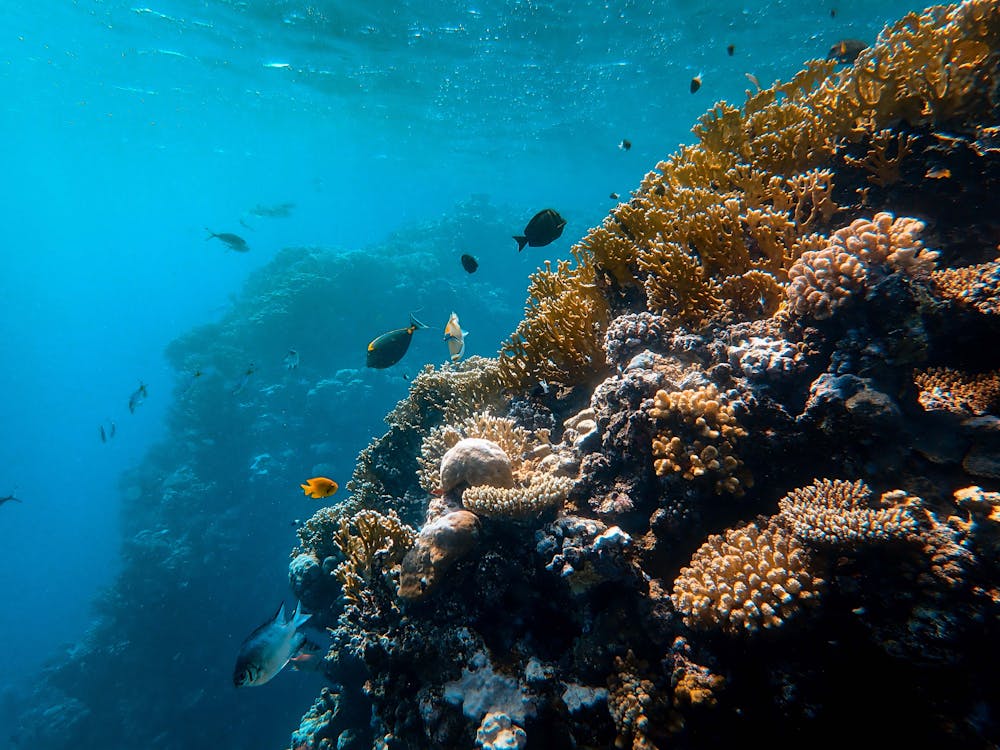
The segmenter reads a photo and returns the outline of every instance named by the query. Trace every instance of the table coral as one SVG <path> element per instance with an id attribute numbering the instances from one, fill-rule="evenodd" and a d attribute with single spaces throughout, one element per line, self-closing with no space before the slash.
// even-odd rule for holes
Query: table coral
<path id="1" fill-rule="evenodd" d="M 962 415 L 979 415 L 995 412 L 1000 405 L 1000 371 L 974 374 L 966 373 L 947 367 L 934 367 L 915 372 L 913 376 L 914 383 L 919 390 L 918 401 L 925 410 L 943 410 Z"/>
<path id="2" fill-rule="evenodd" d="M 917 522 L 906 506 L 908 497 L 904 492 L 902 498 L 891 493 L 883 494 L 883 507 L 872 507 L 870 489 L 862 480 L 851 482 L 842 480 L 816 479 L 812 484 L 791 491 L 779 501 L 780 516 L 798 538 L 814 544 L 827 545 L 848 545 L 872 541 L 904 538 L 916 530 Z"/>
<path id="3" fill-rule="evenodd" d="M 755 523 L 726 531 L 724 535 L 710 535 L 675 579 L 671 598 L 675 607 L 689 627 L 700 629 L 717 628 L 729 633 L 752 632 L 782 625 L 807 601 L 818 596 L 822 580 L 813 575 L 811 569 L 812 558 L 809 550 L 781 525 L 771 522 L 762 529 Z"/>
<path id="4" fill-rule="evenodd" d="M 931 276 L 932 289 L 941 297 L 973 308 L 984 314 L 993 315 L 1000 313 L 1000 262 L 994 261 L 963 267 L 942 269 L 934 272 Z"/>

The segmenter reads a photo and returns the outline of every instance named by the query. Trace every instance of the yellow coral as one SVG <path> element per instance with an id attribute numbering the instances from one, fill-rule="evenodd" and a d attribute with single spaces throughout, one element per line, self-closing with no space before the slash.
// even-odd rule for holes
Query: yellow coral
<path id="1" fill-rule="evenodd" d="M 735 444 L 748 433 L 737 422 L 733 404 L 727 403 L 713 383 L 702 387 L 669 393 L 660 389 L 655 395 L 654 403 L 649 412 L 650 417 L 665 423 L 653 441 L 654 468 L 660 477 L 677 473 L 689 481 L 705 475 L 715 478 L 715 491 L 741 495 L 751 479 L 742 472 L 742 462 L 735 454 Z"/>
<path id="2" fill-rule="evenodd" d="M 1000 313 L 1000 261 L 995 260 L 986 263 L 965 267 L 944 269 L 933 272 L 931 276 L 932 288 L 940 297 L 973 307 L 983 314 L 994 315 Z"/>
<path id="3" fill-rule="evenodd" d="M 915 384 L 920 391 L 918 401 L 925 410 L 943 410 L 962 415 L 981 415 L 996 409 L 1000 404 L 1000 371 L 976 374 L 964 373 L 948 367 L 934 367 L 921 371 L 915 372 L 913 378 Z"/>
<path id="4" fill-rule="evenodd" d="M 481 516 L 510 519 L 524 519 L 536 516 L 545 510 L 563 504 L 574 484 L 572 479 L 545 474 L 531 475 L 526 485 L 509 488 L 480 485 L 465 489 L 462 496 L 463 507 Z"/>
<path id="5" fill-rule="evenodd" d="M 793 535 L 773 521 L 763 529 L 752 523 L 740 528 L 727 530 L 725 536 L 711 535 L 692 557 L 689 566 L 683 568 L 674 582 L 672 602 L 689 627 L 703 629 L 717 628 L 730 633 L 747 632 L 779 626 L 797 611 L 803 602 L 818 595 L 822 581 L 811 574 L 811 554 Z"/>
<path id="6" fill-rule="evenodd" d="M 886 493 L 882 498 L 882 507 L 872 507 L 870 489 L 862 480 L 851 482 L 840 480 L 817 479 L 811 485 L 793 490 L 779 501 L 780 516 L 797 537 L 814 544 L 841 545 L 905 537 L 917 529 L 917 522 L 907 506 L 910 499 L 905 493 Z"/>
<path id="7" fill-rule="evenodd" d="M 350 604 L 361 605 L 369 595 L 369 590 L 379 575 L 392 573 L 398 567 L 407 551 L 411 548 L 417 536 L 417 531 L 402 522 L 394 511 L 383 514 L 370 510 L 363 510 L 351 517 L 341 519 L 334 541 L 344 559 L 333 573 L 342 584 L 344 597 Z"/>
<path id="8" fill-rule="evenodd" d="M 870 151 L 861 159 L 848 156 L 844 159 L 847 164 L 860 168 L 868 172 L 867 180 L 878 187 L 886 187 L 899 181 L 901 177 L 901 164 L 910 152 L 911 146 L 918 140 L 910 135 L 896 134 L 890 129 L 882 129 L 872 134 Z"/>

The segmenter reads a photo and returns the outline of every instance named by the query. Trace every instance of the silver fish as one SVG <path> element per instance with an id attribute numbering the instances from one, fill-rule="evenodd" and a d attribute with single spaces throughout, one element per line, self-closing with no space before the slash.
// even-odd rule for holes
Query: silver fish
<path id="1" fill-rule="evenodd" d="M 299 602 L 291 619 L 286 622 L 283 602 L 272 619 L 255 629 L 242 644 L 237 658 L 232 681 L 236 687 L 263 685 L 277 675 L 306 642 L 306 636 L 296 631 L 313 615 L 301 613 L 301 602 Z"/>

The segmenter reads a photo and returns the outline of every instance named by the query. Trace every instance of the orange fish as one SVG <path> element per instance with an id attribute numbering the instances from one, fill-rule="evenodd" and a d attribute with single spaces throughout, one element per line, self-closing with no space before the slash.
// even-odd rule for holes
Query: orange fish
<path id="1" fill-rule="evenodd" d="M 337 491 L 339 486 L 336 482 L 325 477 L 315 477 L 308 480 L 306 484 L 299 485 L 303 490 L 305 495 L 318 499 L 333 496 Z"/>

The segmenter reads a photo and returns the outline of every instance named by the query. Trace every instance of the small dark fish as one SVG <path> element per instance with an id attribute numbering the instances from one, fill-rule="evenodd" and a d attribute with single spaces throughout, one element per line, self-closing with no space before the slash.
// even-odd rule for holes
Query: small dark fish
<path id="1" fill-rule="evenodd" d="M 301 613 L 301 602 L 298 602 L 293 618 L 285 622 L 284 602 L 271 619 L 254 630 L 241 645 L 234 670 L 233 681 L 236 687 L 263 685 L 277 675 L 306 642 L 306 637 L 297 631 L 312 615 Z"/>
<path id="2" fill-rule="evenodd" d="M 615 192 L 611 192 L 608 197 L 613 200 L 617 200 L 620 198 L 619 194 Z"/>
<path id="3" fill-rule="evenodd" d="M 104 428 L 102 424 L 99 428 L 100 434 L 100 438 L 102 443 L 106 443 L 107 441 L 107 436 Z"/>
<path id="4" fill-rule="evenodd" d="M 299 366 L 300 360 L 298 352 L 291 348 L 283 360 L 286 368 L 290 370 L 295 369 Z"/>
<path id="5" fill-rule="evenodd" d="M 226 244 L 230 249 L 241 252 L 245 252 L 249 251 L 249 247 L 244 239 L 236 234 L 228 233 L 213 233 L 210 229 L 206 228 L 209 236 L 205 240 L 216 238 Z"/>
<path id="6" fill-rule="evenodd" d="M 478 268 L 479 264 L 476 258 L 469 254 L 463 254 L 460 259 L 463 269 L 472 275 Z"/>
<path id="7" fill-rule="evenodd" d="M 251 362 L 232 392 L 234 395 L 240 393 L 245 387 L 254 373 L 255 373 L 255 364 Z"/>
<path id="8" fill-rule="evenodd" d="M 690 86 L 690 92 L 693 94 L 697 92 L 700 88 L 702 84 L 702 78 L 700 73 L 691 79 Z"/>
<path id="9" fill-rule="evenodd" d="M 116 424 L 113 420 L 110 423 L 110 429 L 109 436 L 110 438 L 114 438 L 116 434 Z"/>
<path id="10" fill-rule="evenodd" d="M 853 63 L 861 52 L 869 46 L 866 42 L 856 39 L 845 39 L 838 42 L 831 47 L 826 59 L 848 64 Z"/>
<path id="11" fill-rule="evenodd" d="M 726 49 L 727 49 L 727 52 L 728 56 L 733 56 L 735 51 L 735 47 L 733 44 L 729 44 Z"/>
<path id="12" fill-rule="evenodd" d="M 620 150 L 629 151 L 632 145 L 630 141 L 624 138 L 619 145 Z"/>
<path id="13" fill-rule="evenodd" d="M 546 246 L 561 236 L 563 230 L 567 222 L 555 210 L 548 208 L 536 214 L 529 222 L 524 230 L 524 235 L 512 237 L 518 242 L 518 252 L 526 246 L 537 247 Z"/>
<path id="14" fill-rule="evenodd" d="M 409 379 L 410 379 L 408 374 L 404 373 L 402 376 L 402 377 L 405 381 L 409 381 Z"/>
<path id="15" fill-rule="evenodd" d="M 830 16 L 831 18 L 835 18 L 836 16 L 836 10 L 835 8 L 831 8 L 830 12 Z"/>
<path id="16" fill-rule="evenodd" d="M 10 501 L 21 503 L 23 502 L 12 494 L 4 497 L 0 497 L 0 507 Z"/>
<path id="17" fill-rule="evenodd" d="M 391 366 L 399 361 L 405 354 L 410 344 L 413 332 L 428 327 L 416 319 L 411 313 L 409 326 L 384 333 L 370 342 L 367 348 L 367 366 L 377 369 L 383 369 Z"/>
<path id="18" fill-rule="evenodd" d="M 148 395 L 147 386 L 140 380 L 140 385 L 130 396 L 128 406 L 130 413 L 134 414 L 136 407 L 142 404 Z"/>

